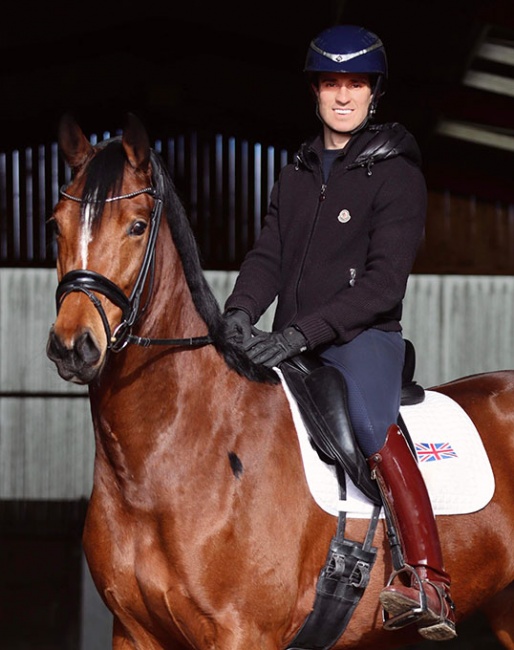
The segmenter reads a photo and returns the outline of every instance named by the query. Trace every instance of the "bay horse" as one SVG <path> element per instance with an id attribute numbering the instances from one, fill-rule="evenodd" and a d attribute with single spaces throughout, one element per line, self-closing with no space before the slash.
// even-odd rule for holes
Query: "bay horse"
<path id="1" fill-rule="evenodd" d="M 294 424 L 284 390 L 274 372 L 254 365 L 225 338 L 221 310 L 205 279 L 187 216 L 168 172 L 150 144 L 146 129 L 135 116 L 129 116 L 122 135 L 93 146 L 72 117 L 64 116 L 59 127 L 59 148 L 72 173 L 53 213 L 58 249 L 57 316 L 48 336 L 47 353 L 63 379 L 88 386 L 95 437 L 94 478 L 83 534 L 83 547 L 97 590 L 113 615 L 112 647 L 117 650 L 282 650 L 290 642 L 313 607 L 317 579 L 338 521 L 315 503 L 307 485 Z M 462 378 L 434 388 L 459 403 L 478 428 L 494 472 L 496 487 L 491 503 L 476 513 L 437 517 L 447 568 L 453 579 L 452 594 L 458 623 L 475 612 L 483 611 L 502 646 L 514 650 L 514 371 L 499 371 Z M 422 641 L 414 629 L 384 630 L 378 596 L 393 569 L 384 525 L 379 523 L 374 540 L 378 553 L 369 584 L 344 633 L 333 648 L 362 650 L 399 648 Z M 367 531 L 367 521 L 348 519 L 347 538 L 362 541 Z"/>

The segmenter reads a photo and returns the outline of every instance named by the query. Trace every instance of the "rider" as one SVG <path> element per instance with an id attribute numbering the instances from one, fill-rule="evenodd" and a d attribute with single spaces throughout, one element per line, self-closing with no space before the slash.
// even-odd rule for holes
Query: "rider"
<path id="1" fill-rule="evenodd" d="M 439 641 L 456 636 L 453 604 L 450 598 L 450 578 L 444 568 L 437 527 L 425 484 L 409 445 L 397 423 L 401 396 L 401 381 L 405 347 L 400 324 L 403 296 L 424 230 L 427 196 L 418 147 L 412 135 L 399 123 L 372 124 L 378 101 L 385 91 L 387 79 L 386 53 L 380 39 L 372 32 L 354 25 L 339 25 L 324 30 L 310 42 L 305 65 L 322 131 L 301 146 L 294 163 L 284 166 L 270 196 L 269 210 L 259 239 L 244 260 L 233 291 L 225 303 L 226 330 L 233 341 L 243 346 L 253 361 L 271 368 L 307 349 L 318 356 L 323 364 L 337 368 L 347 384 L 349 416 L 359 445 L 378 484 L 384 506 L 399 535 L 404 564 L 397 580 L 394 573 L 379 597 L 391 628 L 414 624 L 423 637 Z M 272 332 L 261 332 L 252 326 L 278 296 Z"/>

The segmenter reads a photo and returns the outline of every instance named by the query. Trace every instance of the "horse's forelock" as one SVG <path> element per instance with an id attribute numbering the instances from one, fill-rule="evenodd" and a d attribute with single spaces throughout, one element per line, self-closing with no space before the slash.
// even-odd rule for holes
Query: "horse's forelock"
<path id="1" fill-rule="evenodd" d="M 126 159 L 120 138 L 114 138 L 99 145 L 96 155 L 91 159 L 85 171 L 85 182 L 82 197 L 82 206 L 81 211 L 83 219 L 87 209 L 94 222 L 99 220 L 104 210 L 105 203 L 109 194 L 115 195 L 119 194 L 121 190 Z"/>

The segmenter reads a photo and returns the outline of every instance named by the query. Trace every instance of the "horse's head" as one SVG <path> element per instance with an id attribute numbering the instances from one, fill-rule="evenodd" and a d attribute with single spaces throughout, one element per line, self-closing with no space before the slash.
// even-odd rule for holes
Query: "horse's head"
<path id="1" fill-rule="evenodd" d="M 152 177 L 151 151 L 146 131 L 137 118 L 130 116 L 122 136 L 93 147 L 73 119 L 68 116 L 62 119 L 59 129 L 59 148 L 72 173 L 71 183 L 61 190 L 61 196 L 52 216 L 55 227 L 58 249 L 57 269 L 59 282 L 57 293 L 57 317 L 49 335 L 47 353 L 64 379 L 81 384 L 89 383 L 98 376 L 105 362 L 108 349 L 122 346 L 124 334 L 138 317 L 141 296 L 144 291 L 148 272 L 151 268 L 162 202 L 159 193 L 159 179 Z"/>

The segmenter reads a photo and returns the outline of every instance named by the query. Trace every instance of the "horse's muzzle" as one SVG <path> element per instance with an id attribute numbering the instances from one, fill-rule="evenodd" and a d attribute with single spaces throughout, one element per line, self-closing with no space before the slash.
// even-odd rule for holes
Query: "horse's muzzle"
<path id="1" fill-rule="evenodd" d="M 69 345 L 62 340 L 52 327 L 48 338 L 46 351 L 49 359 L 55 363 L 58 373 L 64 380 L 73 382 L 79 384 L 88 384 L 98 375 L 101 369 L 102 352 L 98 347 L 94 338 L 87 329 Z"/>

